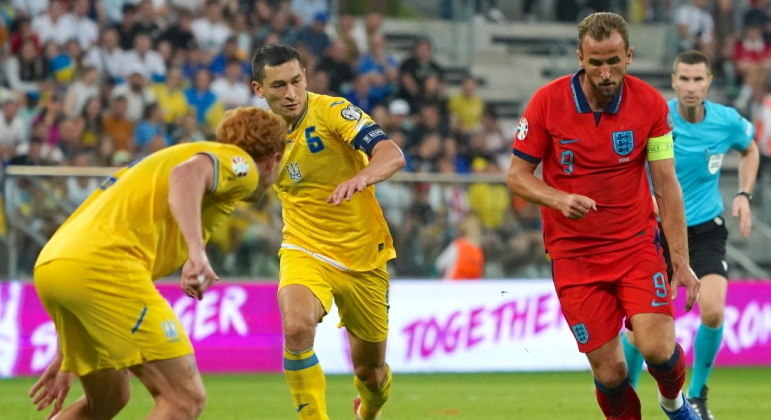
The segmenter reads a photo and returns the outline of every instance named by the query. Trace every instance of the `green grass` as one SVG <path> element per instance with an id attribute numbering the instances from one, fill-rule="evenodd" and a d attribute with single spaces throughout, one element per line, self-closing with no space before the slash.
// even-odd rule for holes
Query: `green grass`
<path id="1" fill-rule="evenodd" d="M 594 389 L 589 372 L 558 372 L 554 373 L 520 373 L 395 375 L 392 394 L 383 416 L 384 420 L 457 419 L 492 420 L 526 419 L 530 420 L 549 419 L 582 420 L 602 418 L 594 398 Z M 214 420 L 295 419 L 287 388 L 281 375 L 207 376 L 203 379 L 210 397 L 202 418 Z M 731 369 L 715 370 L 710 382 L 710 407 L 719 419 L 761 420 L 771 418 L 771 368 Z M 25 394 L 33 382 L 33 378 L 0 379 L 0 419 L 40 419 L 45 417 L 34 411 Z M 329 417 L 336 419 L 352 419 L 351 401 L 354 396 L 352 380 L 349 376 L 328 376 L 328 392 Z M 153 402 L 138 382 L 133 381 L 133 398 L 118 418 L 125 420 L 143 419 Z M 645 374 L 639 386 L 644 418 L 664 419 L 657 404 L 655 386 L 649 375 Z M 73 388 L 70 400 L 80 395 L 80 388 Z"/>

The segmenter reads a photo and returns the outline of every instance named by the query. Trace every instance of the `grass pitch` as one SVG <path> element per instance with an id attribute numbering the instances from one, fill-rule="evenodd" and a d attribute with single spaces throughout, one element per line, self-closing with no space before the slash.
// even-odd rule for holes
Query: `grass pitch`
<path id="1" fill-rule="evenodd" d="M 409 375 L 396 373 L 391 397 L 383 416 L 383 420 L 462 419 L 484 420 L 539 419 L 591 420 L 603 418 L 594 400 L 594 389 L 590 372 L 549 372 L 544 373 L 436 374 Z M 209 397 L 202 419 L 217 420 L 271 420 L 296 419 L 287 388 L 281 375 L 251 375 L 225 376 L 205 375 L 204 381 Z M 771 420 L 771 368 L 755 368 L 733 369 L 720 368 L 713 372 L 710 382 L 710 407 L 718 419 Z M 26 396 L 27 391 L 34 382 L 33 378 L 0 379 L 0 419 L 44 419 L 45 414 L 36 412 Z M 355 393 L 350 376 L 328 376 L 327 398 L 331 419 L 353 419 L 351 404 Z M 143 419 L 152 405 L 151 399 L 142 386 L 134 379 L 132 400 L 117 418 L 123 420 Z M 646 372 L 640 382 L 639 393 L 642 401 L 644 418 L 665 419 L 657 404 L 655 383 Z M 70 401 L 82 394 L 76 385 L 71 392 Z"/>

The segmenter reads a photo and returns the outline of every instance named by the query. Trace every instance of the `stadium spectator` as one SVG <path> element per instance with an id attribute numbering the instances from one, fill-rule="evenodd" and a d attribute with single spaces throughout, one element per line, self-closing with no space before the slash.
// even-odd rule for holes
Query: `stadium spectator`
<path id="1" fill-rule="evenodd" d="M 357 36 L 366 37 L 363 33 L 357 34 L 355 31 L 356 19 L 352 14 L 344 13 L 338 16 L 332 39 L 340 41 L 343 43 L 345 49 L 344 60 L 347 62 L 354 62 L 362 55 L 359 49 L 359 42 L 356 38 Z"/>
<path id="2" fill-rule="evenodd" d="M 21 144 L 26 142 L 26 135 L 25 122 L 19 112 L 19 105 L 17 100 L 10 96 L 2 100 L 2 115 L 0 115 L 0 165 L 8 161 L 14 156 L 16 148 Z"/>
<path id="3" fill-rule="evenodd" d="M 164 60 L 160 53 L 152 49 L 152 39 L 147 33 L 141 32 L 135 36 L 133 49 L 126 52 L 125 61 L 130 70 L 140 72 L 146 81 L 156 82 L 161 82 L 165 79 L 166 73 L 166 65 Z M 129 75 L 124 73 L 124 77 Z"/>
<path id="4" fill-rule="evenodd" d="M 137 3 L 137 13 L 135 18 L 134 29 L 136 34 L 144 34 L 149 36 L 151 40 L 151 44 L 157 42 L 161 36 L 162 30 L 161 26 L 156 22 L 157 18 L 156 12 L 154 8 L 152 0 L 142 0 Z"/>
<path id="5" fill-rule="evenodd" d="M 88 15 L 90 6 L 89 0 L 74 0 L 73 5 L 73 20 L 77 30 L 75 36 L 83 50 L 85 51 L 92 47 L 99 39 L 99 29 L 95 21 Z"/>
<path id="6" fill-rule="evenodd" d="M 100 93 L 99 81 L 100 77 L 99 73 L 95 67 L 88 66 L 81 69 L 79 78 L 68 86 L 64 98 L 64 106 L 65 114 L 72 117 L 80 115 L 87 100 L 91 97 L 98 96 Z"/>
<path id="7" fill-rule="evenodd" d="M 62 153 L 65 162 L 70 163 L 78 153 L 82 153 L 84 149 L 82 141 L 83 127 L 77 118 L 66 117 L 58 123 L 59 139 L 56 145 Z"/>
<path id="8" fill-rule="evenodd" d="M 211 89 L 211 73 L 207 70 L 203 69 L 197 71 L 193 80 L 193 84 L 184 91 L 188 103 L 194 111 L 194 114 L 198 123 L 212 127 L 216 125 L 212 123 L 217 121 L 221 118 L 224 108 L 218 100 L 216 95 Z"/>
<path id="9" fill-rule="evenodd" d="M 84 59 L 84 64 L 92 66 L 96 68 L 102 76 L 104 82 L 111 85 L 121 83 L 125 80 L 125 71 L 129 63 L 126 52 L 119 45 L 119 36 L 117 30 L 113 28 L 105 28 L 101 34 L 100 40 L 99 44 L 93 46 L 87 50 Z"/>
<path id="10" fill-rule="evenodd" d="M 495 230 L 501 228 L 506 220 L 510 209 L 510 200 L 508 192 L 504 185 L 484 182 L 478 182 L 469 186 L 468 191 L 468 201 L 471 214 L 478 218 L 482 227 L 488 230 Z M 472 161 L 471 165 L 472 173 L 479 174 L 502 174 L 503 172 L 496 163 L 483 157 L 475 157 Z"/>
<path id="11" fill-rule="evenodd" d="M 29 40 L 33 42 L 38 52 L 42 49 L 42 45 L 38 36 L 34 31 L 32 27 L 30 18 L 26 17 L 19 17 L 11 23 L 10 44 L 10 53 L 16 55 L 20 52 L 23 41 Z"/>
<path id="12" fill-rule="evenodd" d="M 84 147 L 95 150 L 104 133 L 102 122 L 102 101 L 99 95 L 87 98 L 80 115 L 80 123 L 83 128 L 82 140 Z"/>
<path id="13" fill-rule="evenodd" d="M 464 75 L 459 92 L 449 98 L 448 105 L 448 110 L 451 116 L 451 125 L 453 129 L 458 130 L 467 135 L 480 127 L 482 118 L 485 108 L 485 103 L 477 91 L 478 84 L 473 75 Z"/>
<path id="14" fill-rule="evenodd" d="M 133 139 L 134 141 L 134 151 L 139 156 L 146 156 L 152 153 L 159 146 L 153 143 L 159 142 L 162 147 L 171 146 L 171 138 L 168 134 L 166 125 L 164 123 L 163 111 L 157 103 L 151 103 L 145 106 L 142 119 L 136 123 Z"/>
<path id="15" fill-rule="evenodd" d="M 35 16 L 32 21 L 32 28 L 35 33 L 43 44 L 53 42 L 58 45 L 62 45 L 68 41 L 76 38 L 76 22 L 73 16 L 67 10 L 68 6 L 66 0 L 51 0 L 47 9 L 45 12 Z"/>
<path id="16" fill-rule="evenodd" d="M 137 5 L 130 3 L 124 3 L 121 9 L 122 13 L 119 22 L 113 25 L 118 34 L 120 48 L 124 50 L 131 50 L 134 46 L 134 38 L 138 32 L 136 24 L 137 10 Z"/>
<path id="17" fill-rule="evenodd" d="M 39 97 L 43 91 L 48 90 L 48 82 L 51 75 L 50 65 L 48 61 L 44 56 L 40 54 L 33 40 L 29 39 L 22 42 L 20 49 L 19 54 L 7 58 L 5 62 L 5 72 L 11 90 Z"/>
<path id="18" fill-rule="evenodd" d="M 146 105 L 150 103 L 154 103 L 156 100 L 147 83 L 145 76 L 145 68 L 138 63 L 133 63 L 127 71 L 127 82 L 117 86 L 113 89 L 110 94 L 112 98 L 122 97 L 126 99 L 127 103 L 126 117 L 131 121 L 136 122 L 141 118 Z"/>
<path id="19" fill-rule="evenodd" d="M 179 11 L 176 21 L 172 23 L 164 30 L 159 39 L 162 40 L 169 41 L 174 48 L 188 51 L 197 47 L 194 35 L 192 31 L 193 14 L 189 11 L 184 9 Z"/>
<path id="20" fill-rule="evenodd" d="M 702 52 L 711 59 L 714 55 L 714 21 L 712 16 L 707 9 L 707 0 L 689 0 L 689 2 L 680 6 L 675 13 L 675 20 L 680 38 L 679 45 L 679 50 L 684 51 L 695 49 Z"/>
<path id="21" fill-rule="evenodd" d="M 135 122 L 127 117 L 128 101 L 125 96 L 116 96 L 111 99 L 110 110 L 102 117 L 102 125 L 104 130 L 104 134 L 110 139 L 113 152 L 122 151 L 132 151 L 134 127 Z"/>
<path id="22" fill-rule="evenodd" d="M 290 3 L 291 10 L 296 20 L 299 27 L 310 26 L 314 24 L 313 22 L 321 15 L 327 16 L 329 13 L 329 6 L 327 0 L 291 0 Z"/>
<path id="23" fill-rule="evenodd" d="M 303 44 L 316 58 L 321 57 L 322 53 L 328 48 L 331 42 L 331 38 L 326 32 L 326 25 L 328 20 L 328 16 L 325 12 L 320 12 L 315 14 L 309 24 L 300 29 L 297 35 L 296 41 Z"/>
<path id="24" fill-rule="evenodd" d="M 193 20 L 191 24 L 191 29 L 195 37 L 199 47 L 211 55 L 216 54 L 222 47 L 231 35 L 231 30 L 223 18 L 222 7 L 217 0 L 207 0 L 203 17 Z"/>
<path id="25" fill-rule="evenodd" d="M 219 101 L 228 109 L 247 105 L 251 99 L 252 93 L 246 80 L 243 71 L 243 62 L 233 57 L 227 64 L 224 76 L 217 77 L 211 84 L 211 90 L 216 96 Z"/>
<path id="26" fill-rule="evenodd" d="M 385 37 L 381 34 L 373 34 L 370 38 L 370 47 L 368 52 L 362 55 L 357 64 L 357 73 L 369 78 L 370 90 L 370 95 L 377 102 L 381 102 L 387 99 L 395 92 L 398 80 L 399 63 L 395 56 L 389 52 L 386 47 Z"/>
<path id="27" fill-rule="evenodd" d="M 437 75 L 441 83 L 444 77 L 444 70 L 433 58 L 431 41 L 427 38 L 419 38 L 414 45 L 414 50 L 413 54 L 401 63 L 399 71 L 399 81 L 400 89 L 397 96 L 402 98 L 408 101 L 412 109 L 419 109 L 420 101 L 423 97 L 425 86 L 425 81 L 430 75 Z"/>
<path id="28" fill-rule="evenodd" d="M 767 42 L 771 42 L 771 15 L 769 15 L 769 7 L 771 4 L 770 0 L 749 0 L 747 9 L 745 11 L 742 16 L 742 29 L 752 26 L 756 26 L 761 28 Z"/>
<path id="29" fill-rule="evenodd" d="M 324 71 L 329 75 L 330 85 L 330 91 L 336 95 L 341 96 L 349 90 L 356 73 L 352 68 L 350 62 L 346 61 L 345 51 L 345 45 L 339 40 L 333 40 L 316 65 L 316 70 L 320 70 Z"/>
<path id="30" fill-rule="evenodd" d="M 736 43 L 734 53 L 734 63 L 737 73 L 741 78 L 742 83 L 740 92 L 732 105 L 744 115 L 752 115 L 752 109 L 750 105 L 756 106 L 762 101 L 771 63 L 771 46 L 763 36 L 762 29 L 757 26 L 749 26 L 744 29 L 743 35 Z"/>

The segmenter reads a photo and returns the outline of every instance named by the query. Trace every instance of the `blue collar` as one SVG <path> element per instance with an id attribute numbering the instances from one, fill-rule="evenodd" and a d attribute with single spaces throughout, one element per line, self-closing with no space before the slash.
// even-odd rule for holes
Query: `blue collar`
<path id="1" fill-rule="evenodd" d="M 580 80 L 580 75 L 586 71 L 582 68 L 571 77 L 571 87 L 577 112 L 582 113 L 586 113 L 593 112 L 582 90 Z M 619 110 L 621 102 L 623 89 L 623 80 L 622 85 L 615 96 L 608 104 L 604 111 L 606 113 L 617 114 Z"/>

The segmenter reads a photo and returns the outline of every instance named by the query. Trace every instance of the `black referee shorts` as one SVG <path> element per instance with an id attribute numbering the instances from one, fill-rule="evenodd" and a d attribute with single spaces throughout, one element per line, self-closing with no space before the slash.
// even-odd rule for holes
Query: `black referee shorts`
<path id="1" fill-rule="evenodd" d="M 687 232 L 689 247 L 690 265 L 698 278 L 711 274 L 716 274 L 727 278 L 726 244 L 728 235 L 724 219 L 719 216 L 711 220 L 703 223 L 688 227 Z M 662 233 L 661 240 L 668 269 L 668 274 L 670 278 L 672 274 L 670 256 L 666 240 Z"/>

